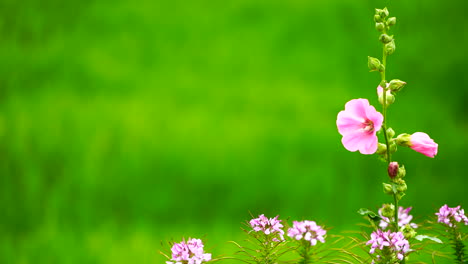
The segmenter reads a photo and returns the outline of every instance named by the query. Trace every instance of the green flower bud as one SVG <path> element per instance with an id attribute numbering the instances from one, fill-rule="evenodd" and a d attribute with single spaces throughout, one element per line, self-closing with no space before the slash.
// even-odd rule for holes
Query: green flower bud
<path id="1" fill-rule="evenodd" d="M 396 24 L 396 17 L 390 17 L 389 19 L 388 17 L 387 24 L 388 26 L 392 26 Z"/>
<path id="2" fill-rule="evenodd" d="M 402 179 L 401 178 L 397 180 L 396 181 L 397 186 L 396 188 L 398 192 L 402 193 L 406 191 L 407 190 L 407 186 L 406 182 Z"/>
<path id="3" fill-rule="evenodd" d="M 379 155 L 386 154 L 387 147 L 386 144 L 378 143 L 378 148 L 376 152 Z"/>
<path id="4" fill-rule="evenodd" d="M 390 105 L 394 103 L 395 99 L 394 95 L 393 95 L 389 89 L 388 91 L 387 89 L 385 98 L 386 100 L 386 106 L 388 107 Z M 379 103 L 383 105 L 383 92 L 381 93 L 379 93 L 378 96 Z"/>
<path id="5" fill-rule="evenodd" d="M 368 56 L 368 66 L 371 72 L 372 71 L 380 71 L 381 66 L 383 66 L 380 61 L 376 58 Z"/>
<path id="6" fill-rule="evenodd" d="M 383 19 L 379 16 L 381 15 L 376 14 L 374 17 L 374 21 L 378 23 L 383 22 Z"/>
<path id="7" fill-rule="evenodd" d="M 395 140 L 391 140 L 393 141 L 390 143 L 390 151 L 392 154 L 396 152 L 397 150 L 397 143 L 396 145 Z"/>
<path id="8" fill-rule="evenodd" d="M 382 216 L 389 218 L 395 217 L 394 216 L 395 206 L 392 204 L 384 204 L 381 211 Z"/>
<path id="9" fill-rule="evenodd" d="M 410 146 L 410 142 L 411 136 L 412 135 L 405 133 L 398 135 L 396 139 L 396 143 L 400 146 L 408 147 Z"/>
<path id="10" fill-rule="evenodd" d="M 385 24 L 380 22 L 376 23 L 375 27 L 377 31 L 382 32 L 385 30 Z"/>
<path id="11" fill-rule="evenodd" d="M 406 84 L 407 83 L 398 79 L 395 79 L 390 81 L 389 86 L 388 88 L 393 92 L 397 92 L 401 90 Z"/>
<path id="12" fill-rule="evenodd" d="M 383 190 L 385 194 L 393 195 L 394 193 L 393 188 L 391 184 L 383 183 Z"/>
<path id="13" fill-rule="evenodd" d="M 411 239 L 415 237 L 416 237 L 417 233 L 410 225 L 411 224 L 407 224 L 401 229 L 403 230 L 401 230 L 403 234 L 406 239 Z"/>
<path id="14" fill-rule="evenodd" d="M 389 138 L 393 138 L 395 134 L 395 132 L 392 128 L 388 128 L 386 131 L 386 133 L 388 137 Z"/>
<path id="15" fill-rule="evenodd" d="M 384 18 L 388 16 L 389 14 L 389 12 L 386 7 L 383 9 L 375 9 L 376 16 L 377 15 L 378 15 L 382 18 Z"/>
<path id="16" fill-rule="evenodd" d="M 389 43 L 385 44 L 385 52 L 388 56 L 389 55 L 393 54 L 396 48 L 395 43 L 396 42 L 392 39 Z"/>
<path id="17" fill-rule="evenodd" d="M 386 44 L 391 42 L 393 40 L 393 36 L 390 36 L 386 34 L 381 34 L 379 39 L 382 43 Z"/>
<path id="18" fill-rule="evenodd" d="M 399 167 L 397 177 L 399 178 L 403 178 L 404 176 L 405 178 L 406 172 L 404 165 L 403 165 Z"/>

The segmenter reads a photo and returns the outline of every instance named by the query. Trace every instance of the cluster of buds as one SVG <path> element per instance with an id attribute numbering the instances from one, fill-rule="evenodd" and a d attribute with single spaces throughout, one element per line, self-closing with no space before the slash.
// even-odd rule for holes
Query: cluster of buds
<path id="1" fill-rule="evenodd" d="M 383 9 L 377 9 L 374 16 L 375 26 L 376 30 L 380 32 L 379 40 L 384 44 L 384 50 L 386 55 L 390 55 L 393 54 L 396 48 L 395 43 L 394 37 L 387 34 L 391 27 L 396 24 L 396 17 L 389 17 L 389 12 L 386 7 Z M 371 71 L 377 71 L 382 72 L 385 70 L 385 66 L 376 58 L 372 57 L 368 57 L 368 66 Z"/>
<path id="2" fill-rule="evenodd" d="M 400 166 L 397 162 L 391 162 L 388 166 L 388 174 L 390 179 L 390 183 L 383 183 L 384 194 L 385 193 L 391 195 L 396 195 L 397 199 L 399 200 L 404 196 L 407 189 L 407 186 L 405 181 L 403 178 L 405 177 L 406 173 L 404 166 Z"/>
<path id="3" fill-rule="evenodd" d="M 417 234 L 415 230 L 419 226 L 415 223 L 411 222 L 414 217 L 408 213 L 412 210 L 412 207 L 404 208 L 400 206 L 398 209 L 398 230 L 403 233 L 404 237 L 408 239 L 414 238 Z M 384 204 L 378 211 L 379 215 L 381 218 L 379 226 L 382 230 L 386 230 L 392 223 L 395 223 L 394 219 L 395 215 L 395 206 L 392 204 Z"/>

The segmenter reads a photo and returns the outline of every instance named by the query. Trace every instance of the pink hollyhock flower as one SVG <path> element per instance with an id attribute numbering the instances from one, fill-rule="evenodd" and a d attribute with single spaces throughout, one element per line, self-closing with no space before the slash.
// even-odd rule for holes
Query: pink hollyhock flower
<path id="1" fill-rule="evenodd" d="M 383 118 L 382 114 L 376 111 L 374 107 L 370 105 L 367 99 L 354 99 L 346 103 L 344 111 L 339 112 L 337 119 L 337 125 L 339 133 L 343 136 L 342 141 L 343 144 L 346 149 L 353 152 L 358 150 L 363 154 L 372 154 L 376 152 L 378 144 L 378 139 L 375 133 L 381 129 Z"/>
<path id="2" fill-rule="evenodd" d="M 427 156 L 432 158 L 437 154 L 438 148 L 438 144 L 425 133 L 421 132 L 417 132 L 413 134 L 412 133 L 410 140 L 410 145 L 409 143 L 410 148 Z"/>

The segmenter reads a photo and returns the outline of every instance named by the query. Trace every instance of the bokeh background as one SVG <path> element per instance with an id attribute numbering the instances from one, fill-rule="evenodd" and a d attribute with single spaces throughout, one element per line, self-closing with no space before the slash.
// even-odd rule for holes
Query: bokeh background
<path id="1" fill-rule="evenodd" d="M 0 0 L 0 263 L 163 263 L 161 241 L 203 236 L 207 248 L 215 255 L 230 254 L 236 250 L 225 241 L 242 239 L 241 223 L 258 214 L 294 219 L 312 219 L 332 228 L 332 232 L 355 229 L 361 218 L 356 212 L 361 206 L 375 209 L 391 199 L 382 193 L 381 182 L 386 180 L 386 167 L 376 157 L 350 153 L 342 147 L 335 123 L 337 113 L 353 98 L 367 98 L 377 106 L 376 89 L 380 75 L 367 72 L 367 56 L 381 57 L 381 48 L 372 18 L 374 8 L 387 5 L 398 21 L 393 31 L 398 49 L 388 60 L 387 77 L 405 80 L 408 84 L 389 111 L 388 123 L 399 133 L 425 131 L 439 144 L 439 154 L 433 160 L 409 149 L 401 149 L 394 158 L 407 166 L 408 195 L 401 201 L 404 206 L 413 206 L 413 213 L 418 222 L 427 219 L 443 204 L 468 206 L 466 165 L 468 144 L 467 91 L 468 4 L 466 0 L 361 1 L 347 0 L 308 1 L 304 0 L 271 1 L 257 0 L 200 1 L 162 0 L 65 1 L 55 0 Z"/>

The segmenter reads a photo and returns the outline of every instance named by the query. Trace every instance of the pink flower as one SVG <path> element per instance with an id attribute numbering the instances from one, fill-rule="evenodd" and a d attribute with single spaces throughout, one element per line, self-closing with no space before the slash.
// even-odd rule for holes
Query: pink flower
<path id="1" fill-rule="evenodd" d="M 288 236 L 294 238 L 297 240 L 305 239 L 304 240 L 310 241 L 311 245 L 314 246 L 316 245 L 318 241 L 325 243 L 325 239 L 326 231 L 322 227 L 317 225 L 315 221 L 308 221 L 306 220 L 301 222 L 295 221 L 293 223 L 293 227 L 288 229 Z"/>
<path id="2" fill-rule="evenodd" d="M 367 99 L 354 99 L 345 104 L 345 110 L 339 113 L 337 119 L 337 125 L 339 133 L 343 136 L 342 141 L 343 144 L 346 149 L 353 152 L 358 150 L 363 154 L 372 154 L 376 152 L 378 143 L 376 132 L 381 129 L 383 118 L 382 114 L 376 111 L 374 107 L 370 105 Z"/>
<path id="3" fill-rule="evenodd" d="M 279 215 L 273 218 L 268 218 L 262 214 L 257 218 L 253 219 L 249 222 L 251 226 L 255 232 L 259 232 L 260 231 L 267 235 L 278 235 L 280 239 L 274 238 L 273 237 L 273 241 L 279 242 L 284 240 L 284 234 L 283 225 L 281 224 L 282 220 L 278 220 Z"/>
<path id="4" fill-rule="evenodd" d="M 434 158 L 434 157 L 437 153 L 438 149 L 438 144 L 425 133 L 421 132 L 417 132 L 413 134 L 412 134 L 410 138 L 409 147 L 416 151 L 421 153 L 429 157 Z"/>
<path id="5" fill-rule="evenodd" d="M 456 226 L 457 221 L 458 222 L 464 222 L 465 225 L 468 225 L 468 218 L 465 214 L 464 210 L 459 206 L 452 208 L 448 207 L 448 205 L 443 205 L 440 209 L 438 213 L 435 214 L 438 216 L 438 222 L 445 224 L 451 227 Z"/>

